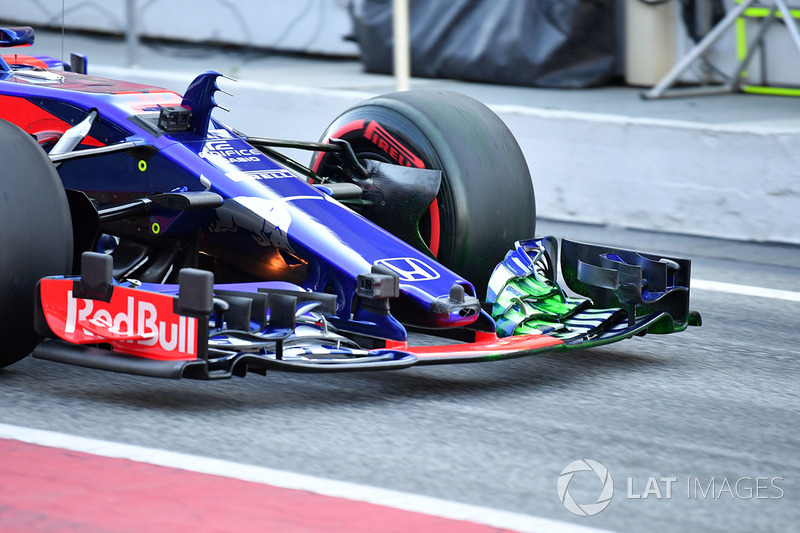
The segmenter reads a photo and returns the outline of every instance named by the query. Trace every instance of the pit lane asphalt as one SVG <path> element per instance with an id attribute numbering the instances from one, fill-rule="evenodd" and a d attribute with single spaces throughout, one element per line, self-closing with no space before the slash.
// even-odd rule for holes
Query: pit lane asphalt
<path id="1" fill-rule="evenodd" d="M 800 458 L 798 366 L 800 303 L 694 290 L 691 305 L 702 313 L 705 325 L 677 335 L 646 337 L 570 355 L 543 355 L 506 362 L 420 368 L 392 372 L 330 375 L 271 374 L 221 382 L 182 382 L 134 377 L 27 359 L 0 372 L 0 422 L 213 457 L 432 496 L 614 530 L 788 531 L 800 522 Z M 800 291 L 800 250 L 791 247 L 750 244 L 540 221 L 538 232 L 691 256 L 694 278 Z M 615 481 L 615 495 L 609 507 L 595 517 L 574 517 L 559 502 L 555 485 L 564 466 L 583 457 L 605 464 Z M 760 491 L 764 499 L 686 494 L 697 478 L 705 491 L 713 478 L 717 495 L 725 478 L 731 486 L 745 476 L 739 488 L 756 487 L 756 478 L 778 478 L 775 488 Z M 600 490 L 596 478 L 576 478 L 569 489 L 579 503 L 593 502 Z M 659 480 L 662 498 L 628 499 L 628 477 L 633 495 L 642 495 L 650 476 Z M 671 499 L 666 499 L 663 477 L 676 477 Z"/>

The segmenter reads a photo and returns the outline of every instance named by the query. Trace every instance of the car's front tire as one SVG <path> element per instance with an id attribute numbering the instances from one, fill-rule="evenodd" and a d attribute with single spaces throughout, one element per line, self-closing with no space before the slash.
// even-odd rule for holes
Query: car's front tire
<path id="1" fill-rule="evenodd" d="M 16 126 L 0 119 L 0 336 L 2 343 L 0 350 L 0 368 L 9 365 L 27 356 L 39 340 L 33 329 L 34 315 L 34 293 L 36 284 L 43 276 L 69 273 L 72 264 L 73 242 L 71 217 L 65 193 L 55 168 L 43 150 L 32 137 Z"/>
<path id="2" fill-rule="evenodd" d="M 442 170 L 443 175 L 439 192 L 428 213 L 418 222 L 420 235 L 428 251 L 440 262 L 471 281 L 482 299 L 492 270 L 516 240 L 534 237 L 536 215 L 533 185 L 527 163 L 512 133 L 499 117 L 483 104 L 465 95 L 444 91 L 420 90 L 388 94 L 365 101 L 344 112 L 326 130 L 321 139 L 339 138 L 348 141 L 359 159 L 371 159 L 398 164 Z M 325 153 L 316 153 L 310 167 L 324 176 L 336 166 L 335 157 Z M 392 233 L 392 226 L 383 228 Z"/>

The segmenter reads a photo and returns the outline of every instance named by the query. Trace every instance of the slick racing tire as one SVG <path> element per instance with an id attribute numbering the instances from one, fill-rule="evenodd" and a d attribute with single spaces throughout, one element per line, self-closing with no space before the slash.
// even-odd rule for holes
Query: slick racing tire
<path id="1" fill-rule="evenodd" d="M 474 284 L 479 298 L 484 298 L 489 276 L 516 240 L 535 237 L 535 203 L 533 186 L 527 163 L 513 135 L 500 118 L 480 102 L 461 94 L 443 91 L 420 90 L 387 94 L 360 103 L 341 114 L 324 132 L 322 142 L 333 138 L 347 140 L 358 158 L 442 170 L 442 182 L 436 198 L 418 225 L 420 235 L 429 253 L 442 263 Z M 323 176 L 335 176 L 336 156 L 317 151 L 311 161 L 311 169 Z M 392 227 L 383 228 L 392 233 Z"/>
<path id="2" fill-rule="evenodd" d="M 27 356 L 39 340 L 33 329 L 35 289 L 38 280 L 45 276 L 69 273 L 72 264 L 73 242 L 71 217 L 65 193 L 56 170 L 45 153 L 32 137 L 13 124 L 0 120 L 0 239 L 0 336 L 2 343 L 0 350 L 0 368 L 9 365 Z"/>

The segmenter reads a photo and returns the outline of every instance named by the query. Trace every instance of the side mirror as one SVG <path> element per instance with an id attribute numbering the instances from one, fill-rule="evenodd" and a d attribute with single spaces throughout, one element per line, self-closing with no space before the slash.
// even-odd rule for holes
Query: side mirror
<path id="1" fill-rule="evenodd" d="M 30 27 L 0 27 L 0 47 L 28 46 L 33 44 L 34 40 L 34 30 Z"/>

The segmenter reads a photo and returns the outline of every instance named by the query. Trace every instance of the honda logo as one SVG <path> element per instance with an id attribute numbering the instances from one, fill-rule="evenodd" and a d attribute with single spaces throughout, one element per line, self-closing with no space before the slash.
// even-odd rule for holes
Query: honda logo
<path id="1" fill-rule="evenodd" d="M 409 282 L 434 280 L 439 278 L 440 274 L 430 266 L 419 259 L 411 258 L 392 258 L 375 261 L 376 263 L 389 268 L 398 274 L 401 281 Z"/>

